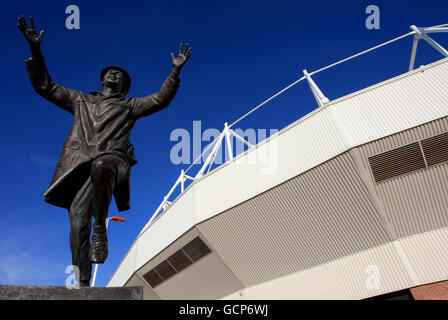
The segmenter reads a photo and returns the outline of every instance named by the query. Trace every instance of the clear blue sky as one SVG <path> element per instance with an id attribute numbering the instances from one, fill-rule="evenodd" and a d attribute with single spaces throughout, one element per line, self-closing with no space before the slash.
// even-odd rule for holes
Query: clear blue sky
<path id="1" fill-rule="evenodd" d="M 181 73 L 182 84 L 174 101 L 168 109 L 137 122 L 132 138 L 139 163 L 132 169 L 131 210 L 119 214 L 113 201 L 109 215 L 120 215 L 127 220 L 125 224 L 111 223 L 109 231 L 110 254 L 106 264 L 100 266 L 97 285 L 104 286 L 126 253 L 133 241 L 186 165 L 174 165 L 170 160 L 170 149 L 176 144 L 170 140 L 170 133 L 179 127 L 192 132 L 193 121 L 202 121 L 202 129 L 222 128 L 225 121 L 232 122 L 250 109 L 302 76 L 301 70 L 313 71 L 341 59 L 410 31 L 409 25 L 428 26 L 448 23 L 448 1 L 443 1 L 274 1 L 135 1 L 28 1 L 8 1 L 2 4 L 0 30 L 2 71 L 0 81 L 2 89 L 0 163 L 0 284 L 51 285 L 65 285 L 65 268 L 72 263 L 69 245 L 69 222 L 66 210 L 44 203 L 42 194 L 49 185 L 64 141 L 72 126 L 72 115 L 50 104 L 33 91 L 23 61 L 30 56 L 29 46 L 16 26 L 17 17 L 22 14 L 34 16 L 37 29 L 46 30 L 42 47 L 50 73 L 55 81 L 67 87 L 89 92 L 99 89 L 99 71 L 106 65 L 115 64 L 124 67 L 132 76 L 131 96 L 142 96 L 158 91 L 171 69 L 170 52 L 177 53 L 179 42 L 189 42 L 193 48 L 193 55 Z M 412 41 L 410 37 L 317 75 L 313 78 L 329 99 L 334 99 L 405 72 L 408 67 Z M 235 128 L 280 129 L 316 108 L 316 103 L 306 83 L 301 83 L 239 123 Z M 75 3 L 80 9 L 80 30 L 65 29 L 65 7 Z M 416 67 L 437 60 L 442 56 L 422 41 L 418 49 Z M 368 30 L 365 26 L 366 6 L 376 4 L 380 10 L 380 30 Z M 434 38 L 448 48 L 448 34 L 435 34 Z"/>

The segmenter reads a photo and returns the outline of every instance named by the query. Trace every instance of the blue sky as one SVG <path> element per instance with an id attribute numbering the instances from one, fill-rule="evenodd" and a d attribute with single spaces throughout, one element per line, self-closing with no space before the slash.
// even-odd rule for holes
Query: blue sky
<path id="1" fill-rule="evenodd" d="M 16 26 L 17 17 L 22 14 L 34 16 L 36 28 L 45 32 L 42 48 L 50 73 L 55 81 L 67 87 L 89 92 L 99 89 L 99 73 L 104 66 L 112 64 L 123 66 L 132 76 L 132 87 L 128 96 L 142 96 L 158 91 L 171 69 L 171 51 L 177 54 L 179 42 L 189 42 L 194 53 L 181 73 L 182 84 L 174 101 L 168 109 L 138 121 L 132 139 L 139 162 L 133 169 L 131 187 L 131 210 L 119 214 L 113 201 L 109 216 L 120 215 L 127 220 L 125 224 L 111 223 L 109 231 L 110 254 L 106 264 L 100 266 L 96 285 L 105 286 L 135 238 L 186 165 L 174 165 L 170 159 L 170 150 L 177 143 L 169 140 L 171 132 L 179 127 L 192 132 L 193 121 L 201 121 L 202 130 L 209 128 L 221 129 L 226 121 L 230 123 L 266 99 L 302 76 L 302 69 L 312 71 L 410 31 L 409 25 L 428 26 L 448 23 L 448 1 L 441 1 L 313 1 L 166 1 L 26 1 L 7 1 L 2 5 L 0 25 L 2 71 L 0 77 L 3 103 L 0 109 L 1 126 L 0 163 L 1 178 L 0 227 L 0 284 L 49 285 L 64 285 L 67 277 L 66 268 L 71 262 L 69 243 L 69 223 L 67 211 L 44 203 L 42 194 L 49 185 L 64 141 L 72 126 L 72 115 L 47 102 L 33 91 L 23 61 L 30 56 L 29 46 Z M 407 71 L 413 38 L 409 37 L 312 77 L 330 100 L 369 86 Z M 317 104 L 304 81 L 237 124 L 235 128 L 280 129 L 315 109 Z M 415 66 L 432 62 L 443 57 L 427 44 L 420 42 Z M 65 27 L 66 7 L 73 4 L 80 8 L 80 30 L 70 30 Z M 365 27 L 366 7 L 373 4 L 380 8 L 380 30 L 370 30 Z M 448 48 L 448 34 L 435 34 L 434 39 Z"/>

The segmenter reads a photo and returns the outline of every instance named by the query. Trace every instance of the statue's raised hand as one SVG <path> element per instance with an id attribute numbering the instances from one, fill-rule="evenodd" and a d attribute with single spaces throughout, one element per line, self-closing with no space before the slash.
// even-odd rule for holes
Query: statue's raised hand
<path id="1" fill-rule="evenodd" d="M 188 48 L 188 42 L 185 47 L 184 49 L 182 42 L 180 45 L 178 57 L 176 58 L 172 52 L 171 54 L 173 66 L 173 67 L 181 69 L 183 66 L 187 61 L 190 58 L 192 50 L 191 48 Z"/>
<path id="2" fill-rule="evenodd" d="M 22 16 L 18 18 L 18 23 L 17 25 L 26 38 L 31 47 L 39 47 L 42 41 L 42 36 L 43 38 L 44 30 L 40 31 L 39 35 L 36 33 L 33 19 L 30 15 L 30 27 L 28 27 L 25 17 L 22 14 Z"/>

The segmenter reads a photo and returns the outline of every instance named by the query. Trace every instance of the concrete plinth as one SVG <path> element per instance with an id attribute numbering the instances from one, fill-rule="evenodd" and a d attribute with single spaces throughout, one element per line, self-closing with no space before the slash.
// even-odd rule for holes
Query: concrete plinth
<path id="1" fill-rule="evenodd" d="M 4 285 L 0 285 L 0 300 L 143 300 L 143 287 L 96 287 L 92 288 L 88 287 L 82 287 L 78 289 L 69 289 L 63 286 L 26 286 Z"/>

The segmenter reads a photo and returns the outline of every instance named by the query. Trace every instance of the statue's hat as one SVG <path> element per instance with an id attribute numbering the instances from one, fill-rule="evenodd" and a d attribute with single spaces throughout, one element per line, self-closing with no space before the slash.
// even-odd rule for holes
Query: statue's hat
<path id="1" fill-rule="evenodd" d="M 123 93 L 123 95 L 126 95 L 128 93 L 131 86 L 131 78 L 127 71 L 120 67 L 111 65 L 113 66 L 108 66 L 102 69 L 101 74 L 101 81 L 103 81 L 103 79 L 106 73 L 111 69 L 113 69 L 118 70 L 122 72 L 124 77 L 126 78 L 128 86 L 127 84 L 127 86 Z"/>

